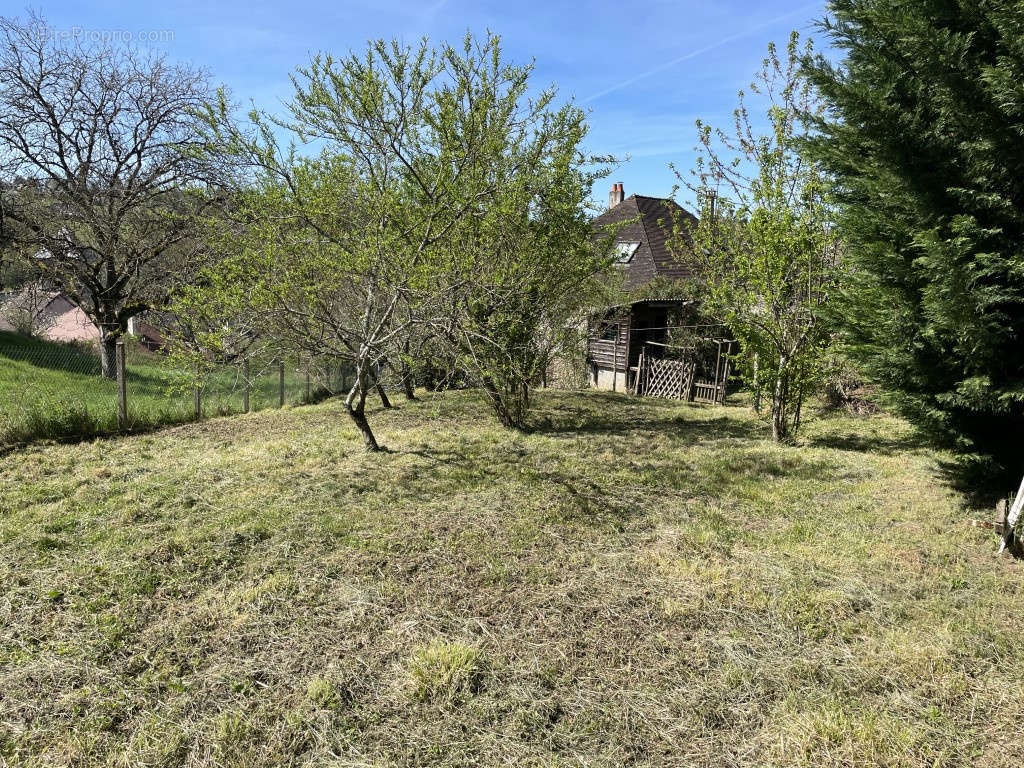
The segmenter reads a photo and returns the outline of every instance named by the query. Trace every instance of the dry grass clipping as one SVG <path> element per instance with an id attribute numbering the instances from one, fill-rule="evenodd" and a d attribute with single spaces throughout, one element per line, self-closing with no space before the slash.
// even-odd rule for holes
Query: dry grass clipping
<path id="1" fill-rule="evenodd" d="M 633 400 L 612 393 L 539 393 L 543 430 L 525 436 L 501 430 L 469 392 L 433 398 L 371 415 L 391 453 L 368 456 L 338 403 L 223 419 L 132 438 L 32 448 L 5 457 L 0 485 L 0 764 L 15 766 L 879 766 L 1017 766 L 1024 756 L 1015 721 L 1024 700 L 1019 628 L 1024 625 L 1024 572 L 1018 562 L 994 558 L 995 538 L 962 523 L 972 513 L 935 478 L 940 455 L 921 447 L 908 427 L 892 418 L 836 416 L 809 422 L 802 447 L 774 447 L 748 410 Z"/>

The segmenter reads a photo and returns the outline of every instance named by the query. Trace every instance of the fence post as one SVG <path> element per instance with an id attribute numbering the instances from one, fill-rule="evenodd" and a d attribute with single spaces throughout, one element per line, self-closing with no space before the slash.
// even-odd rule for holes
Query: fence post
<path id="1" fill-rule="evenodd" d="M 126 385 L 125 352 L 123 340 L 119 339 L 116 343 L 115 359 L 118 403 L 118 426 L 121 431 L 127 428 L 127 408 Z"/>
<path id="2" fill-rule="evenodd" d="M 638 368 L 634 394 L 643 396 L 641 395 L 646 395 L 644 378 L 645 372 L 645 347 L 641 347 L 641 350 L 638 361 Z"/>
<path id="3" fill-rule="evenodd" d="M 720 393 L 720 404 L 724 405 L 726 394 L 726 388 L 730 374 L 732 341 L 727 343 L 727 344 L 723 366 Z"/>
<path id="4" fill-rule="evenodd" d="M 194 417 L 196 421 L 201 420 L 202 416 L 202 392 L 199 380 L 200 370 L 197 366 L 196 374 L 197 378 L 194 388 Z"/>
<path id="5" fill-rule="evenodd" d="M 619 336 L 621 328 L 621 322 L 617 322 L 613 349 L 612 382 L 612 391 L 617 392 L 618 357 L 619 343 Z"/>
<path id="6" fill-rule="evenodd" d="M 283 360 L 279 362 L 279 407 L 283 407 L 285 402 L 285 366 Z"/>
<path id="7" fill-rule="evenodd" d="M 243 400 L 244 412 L 248 414 L 250 407 L 250 364 L 248 359 L 244 359 L 243 364 L 244 390 Z"/>
<path id="8" fill-rule="evenodd" d="M 308 404 L 310 401 L 310 371 L 309 362 L 307 362 L 305 373 L 305 402 Z"/>
<path id="9" fill-rule="evenodd" d="M 717 352 L 715 376 L 715 386 L 716 386 L 714 398 L 714 401 L 717 405 L 719 401 L 720 383 L 720 371 L 722 355 L 722 342 L 720 339 L 717 343 Z"/>

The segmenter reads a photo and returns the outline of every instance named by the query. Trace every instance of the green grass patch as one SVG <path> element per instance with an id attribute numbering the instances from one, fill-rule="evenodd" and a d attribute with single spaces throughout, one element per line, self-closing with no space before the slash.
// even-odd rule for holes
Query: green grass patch
<path id="1" fill-rule="evenodd" d="M 888 416 L 812 418 L 801 446 L 774 446 L 748 409 L 636 400 L 615 393 L 537 393 L 541 429 L 528 435 L 504 431 L 471 392 L 432 396 L 369 416 L 388 452 L 369 456 L 339 402 L 238 416 L 109 440 L 28 447 L 5 456 L 0 482 L 0 762 L 10 765 L 661 766 L 1017 766 L 1023 756 L 1017 721 L 1024 690 L 1019 639 L 1024 620 L 1024 571 L 1016 561 L 994 557 L 996 538 L 965 524 L 972 512 L 938 480 L 942 455 L 925 448 L 905 424 Z"/>
<path id="2" fill-rule="evenodd" d="M 409 670 L 414 686 L 414 695 L 418 700 L 436 702 L 452 702 L 476 692 L 482 676 L 481 653 L 476 649 L 463 643 L 435 640 L 430 643 L 416 648 L 410 657 Z"/>
<path id="3" fill-rule="evenodd" d="M 38 440 L 78 438 L 118 433 L 116 383 L 100 376 L 100 361 L 95 347 L 83 344 L 62 344 L 0 331 L 0 450 Z M 162 357 L 129 340 L 126 350 L 128 431 L 145 431 L 157 426 L 194 420 L 195 409 L 191 380 Z M 203 415 L 226 415 L 244 410 L 243 383 L 238 369 L 227 366 L 214 370 L 203 383 Z M 253 368 L 249 410 L 258 410 L 279 405 L 279 381 L 277 369 L 266 366 Z M 286 365 L 286 403 L 300 403 L 305 394 L 304 378 L 293 365 Z"/>

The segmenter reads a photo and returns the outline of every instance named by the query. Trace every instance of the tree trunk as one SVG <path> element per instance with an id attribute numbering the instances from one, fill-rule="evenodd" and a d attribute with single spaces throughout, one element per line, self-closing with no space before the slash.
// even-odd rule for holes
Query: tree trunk
<path id="1" fill-rule="evenodd" d="M 399 369 L 399 373 L 404 394 L 407 400 L 412 401 L 416 400 L 415 391 L 415 382 L 413 378 L 413 373 L 408 361 L 411 347 L 410 341 L 407 338 L 404 345 L 404 355 L 400 356 Z"/>
<path id="2" fill-rule="evenodd" d="M 492 407 L 500 422 L 504 427 L 523 432 L 527 431 L 526 415 L 529 409 L 529 384 L 527 383 L 521 386 L 513 385 L 510 390 L 504 390 L 490 380 L 485 380 L 483 386 L 486 398 Z"/>
<path id="3" fill-rule="evenodd" d="M 527 415 L 530 409 L 531 384 L 528 380 L 521 382 L 521 392 L 517 404 L 518 408 L 517 417 L 517 428 L 523 430 L 527 430 Z M 628 376 L 628 370 L 626 375 Z"/>
<path id="4" fill-rule="evenodd" d="M 363 438 L 366 450 L 370 452 L 379 452 L 380 448 L 366 418 L 363 407 L 354 408 L 349 406 L 348 410 L 349 414 Z"/>
<path id="5" fill-rule="evenodd" d="M 346 399 L 346 410 L 362 436 L 367 452 L 378 452 L 380 448 L 365 416 L 365 402 L 366 398 L 365 379 L 365 374 L 361 374 L 357 369 L 356 381 Z"/>
<path id="6" fill-rule="evenodd" d="M 513 427 L 501 393 L 493 382 L 486 378 L 483 382 L 483 388 L 486 399 L 498 418 L 500 423 L 507 428 Z"/>
<path id="7" fill-rule="evenodd" d="M 412 375 L 403 375 L 402 380 L 402 385 L 405 396 L 407 400 L 412 401 L 417 400 L 411 376 Z"/>
<path id="8" fill-rule="evenodd" d="M 116 380 L 117 375 L 116 368 L 116 347 L 118 338 L 116 335 L 106 334 L 101 338 L 100 347 L 101 374 L 105 379 Z"/>
<path id="9" fill-rule="evenodd" d="M 392 405 L 380 380 L 381 364 L 376 364 L 374 371 L 374 386 L 381 400 L 382 407 L 386 409 L 391 409 Z"/>
<path id="10" fill-rule="evenodd" d="M 386 409 L 391 409 L 392 405 L 387 395 L 385 390 L 382 385 L 378 380 L 375 385 L 376 390 L 381 400 L 382 407 Z"/>
<path id="11" fill-rule="evenodd" d="M 772 425 L 772 438 L 774 442 L 779 443 L 784 441 L 787 437 L 787 428 L 784 408 L 781 403 L 773 401 L 771 417 Z"/>
<path id="12" fill-rule="evenodd" d="M 786 367 L 787 361 L 784 355 L 779 356 L 779 367 L 777 373 L 773 392 L 771 416 L 772 430 L 772 438 L 774 442 L 782 442 L 787 439 L 788 435 L 786 416 L 786 400 L 787 374 Z"/>
<path id="13" fill-rule="evenodd" d="M 798 434 L 800 429 L 802 410 L 802 404 L 804 396 L 804 389 L 801 384 L 798 394 L 795 406 L 792 430 L 794 436 Z"/>

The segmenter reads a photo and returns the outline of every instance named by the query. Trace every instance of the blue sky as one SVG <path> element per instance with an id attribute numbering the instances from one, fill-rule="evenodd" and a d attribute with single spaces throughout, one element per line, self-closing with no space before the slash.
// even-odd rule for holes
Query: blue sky
<path id="1" fill-rule="evenodd" d="M 668 163 L 684 169 L 692 165 L 696 118 L 728 126 L 739 88 L 745 88 L 758 67 L 770 40 L 783 44 L 792 28 L 813 36 L 813 22 L 824 15 L 824 1 L 746 0 L 699 2 L 692 0 L 646 0 L 642 3 L 544 0 L 470 2 L 466 0 L 307 1 L 265 4 L 228 0 L 177 0 L 154 4 L 114 0 L 84 3 L 62 0 L 33 6 L 56 29 L 125 32 L 135 37 L 157 37 L 153 45 L 170 56 L 206 67 L 216 82 L 226 84 L 238 100 L 273 109 L 289 95 L 288 73 L 318 51 L 343 52 L 362 49 L 369 38 L 398 38 L 414 44 L 423 35 L 435 41 L 459 41 L 466 31 L 500 33 L 509 58 L 520 62 L 536 59 L 536 85 L 558 84 L 561 97 L 573 97 L 589 111 L 591 152 L 627 158 L 606 183 L 622 180 L 627 194 L 668 195 L 676 181 Z M 20 9 L 7 7 L 4 15 L 25 15 Z M 595 189 L 596 199 L 606 199 L 607 189 Z"/>

